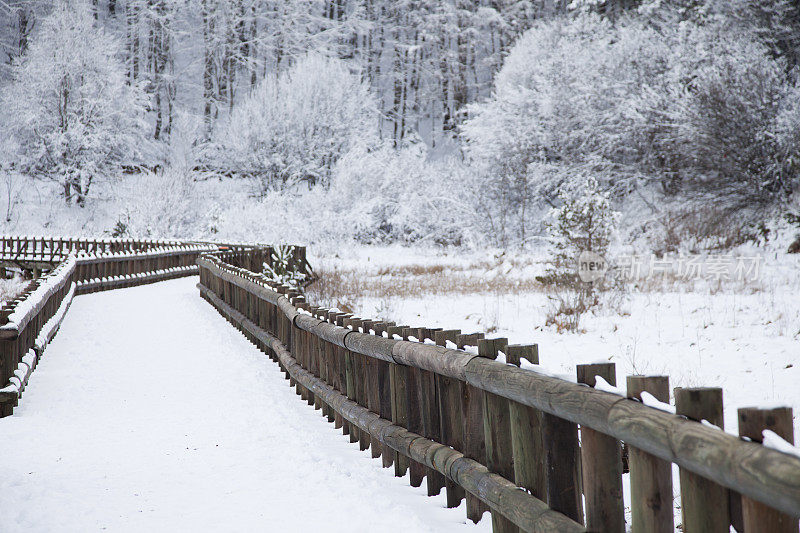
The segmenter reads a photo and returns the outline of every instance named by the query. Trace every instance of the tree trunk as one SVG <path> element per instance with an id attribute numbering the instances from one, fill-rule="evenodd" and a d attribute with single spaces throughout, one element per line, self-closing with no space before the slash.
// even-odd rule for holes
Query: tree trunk
<path id="1" fill-rule="evenodd" d="M 212 113 L 214 105 L 214 96 L 213 92 L 214 88 L 213 75 L 214 70 L 213 41 L 214 26 L 213 15 L 208 4 L 213 0 L 202 0 L 203 33 L 204 37 L 204 70 L 203 74 L 204 116 L 206 135 L 210 136 L 212 124 Z"/>

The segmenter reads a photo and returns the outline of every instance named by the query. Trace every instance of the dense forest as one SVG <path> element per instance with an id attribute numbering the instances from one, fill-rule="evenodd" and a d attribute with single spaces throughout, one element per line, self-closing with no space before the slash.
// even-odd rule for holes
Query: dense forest
<path id="1" fill-rule="evenodd" d="M 96 223 L 114 234 L 191 237 L 218 231 L 252 239 L 267 239 L 266 228 L 283 227 L 286 239 L 313 241 L 330 237 L 372 242 L 417 242 L 525 246 L 542 237 L 549 210 L 560 204 L 564 189 L 593 179 L 622 214 L 626 240 L 644 237 L 653 248 L 671 252 L 691 234 L 694 246 L 730 246 L 747 240 L 764 241 L 775 224 L 797 224 L 800 147 L 800 2 L 793 0 L 290 0 L 6 0 L 0 4 L 0 172 L 6 183 L 6 223 L 20 225 L 33 187 L 38 200 L 59 198 L 63 214 L 105 210 Z"/>

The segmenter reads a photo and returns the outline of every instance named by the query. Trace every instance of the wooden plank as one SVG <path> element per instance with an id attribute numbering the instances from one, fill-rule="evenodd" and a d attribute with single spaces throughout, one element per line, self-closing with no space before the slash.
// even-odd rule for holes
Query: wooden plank
<path id="1" fill-rule="evenodd" d="M 680 469 L 680 483 L 682 522 L 682 532 L 687 533 L 729 533 L 731 522 L 729 507 L 729 490 L 685 469 Z M 675 388 L 674 393 L 676 408 L 676 413 L 698 422 L 705 420 L 721 428 L 724 428 L 723 409 L 723 394 L 721 388 Z"/>
<path id="2" fill-rule="evenodd" d="M 461 406 L 461 384 L 456 379 L 436 374 L 439 400 L 439 410 L 441 425 L 441 442 L 458 450 L 463 450 L 463 436 Z M 446 499 L 446 507 L 451 508 L 458 507 L 465 496 L 464 489 L 450 479 L 445 479 Z M 440 346 L 446 346 L 448 341 L 454 344 L 461 330 L 447 330 L 445 331 L 437 331 L 434 336 L 435 343 Z"/>
<path id="3" fill-rule="evenodd" d="M 441 442 L 441 428 L 439 398 L 437 382 L 437 375 L 427 370 L 419 370 L 420 404 L 422 424 L 422 436 L 437 442 Z M 427 467 L 425 473 L 428 497 L 438 495 L 445 486 L 445 477 L 433 468 Z M 418 336 L 419 341 L 434 340 L 434 334 L 440 329 L 420 328 Z"/>
<path id="4" fill-rule="evenodd" d="M 578 434 L 577 425 L 567 420 L 547 413 L 542 413 L 542 436 L 545 455 L 545 463 L 547 498 L 549 507 L 578 522 L 583 522 L 583 515 L 580 484 Z"/>
<path id="5" fill-rule="evenodd" d="M 509 406 L 509 400 L 486 391 L 483 395 L 483 418 L 484 438 L 486 454 L 486 466 L 490 472 L 496 473 L 508 480 L 514 480 L 514 463 Z M 495 359 L 500 351 L 505 352 L 507 348 L 507 339 L 501 339 L 480 340 L 478 344 L 480 356 Z M 501 509 L 491 508 L 493 531 L 497 533 L 515 533 L 520 530 L 516 525 L 503 515 Z"/>
<path id="6" fill-rule="evenodd" d="M 420 369 L 412 366 L 404 366 L 406 386 L 406 414 L 407 418 L 405 427 L 410 431 L 418 434 L 422 434 L 421 400 L 420 395 L 421 383 Z M 409 465 L 409 481 L 411 486 L 416 487 L 421 486 L 426 471 L 423 465 L 416 461 L 411 461 Z M 404 328 L 401 334 L 404 340 L 408 340 L 410 336 L 416 337 L 419 328 Z"/>
<path id="7" fill-rule="evenodd" d="M 631 494 L 632 524 L 633 531 L 648 533 L 674 533 L 673 495 L 672 484 L 672 464 L 635 447 L 630 446 L 629 459 Z M 647 392 L 662 402 L 669 403 L 669 382 L 667 376 L 627 376 L 627 397 L 641 399 L 642 392 Z"/>
<path id="8" fill-rule="evenodd" d="M 580 427 L 583 489 L 586 506 L 586 526 L 588 531 L 596 532 L 625 533 L 625 526 L 622 480 L 622 468 L 621 445 L 618 440 L 586 427 Z M 616 372 L 614 363 L 577 365 L 577 382 L 594 388 L 597 375 L 612 385 L 616 386 Z"/>
<path id="9" fill-rule="evenodd" d="M 403 365 L 390 364 L 390 378 L 392 422 L 399 426 L 407 428 L 408 421 L 407 406 L 407 367 Z M 399 477 L 403 477 L 409 469 L 409 459 L 402 454 L 393 453 L 393 460 L 395 476 Z M 390 338 L 396 335 L 402 336 L 402 331 L 408 327 L 404 326 L 390 326 L 387 331 Z"/>
<path id="10" fill-rule="evenodd" d="M 755 442 L 763 442 L 763 431 L 770 430 L 789 443 L 794 444 L 793 417 L 792 410 L 789 406 L 769 409 L 747 408 L 738 408 L 739 435 L 750 439 Z M 798 533 L 798 522 L 797 518 L 776 510 L 761 502 L 743 496 L 742 501 L 742 511 L 744 528 L 745 532 L 756 531 L 762 531 L 772 533 Z M 796 514 L 800 514 L 799 508 Z"/>
<path id="11" fill-rule="evenodd" d="M 483 427 L 483 390 L 464 383 L 461 391 L 462 401 L 462 431 L 464 442 L 464 456 L 479 462 L 485 461 L 485 445 Z M 477 523 L 481 520 L 483 513 L 490 509 L 474 495 L 469 492 L 466 496 L 466 510 L 467 518 Z M 477 346 L 479 340 L 483 338 L 483 334 L 473 334 L 469 335 L 458 335 L 457 340 L 458 348 L 462 349 L 467 345 Z"/>

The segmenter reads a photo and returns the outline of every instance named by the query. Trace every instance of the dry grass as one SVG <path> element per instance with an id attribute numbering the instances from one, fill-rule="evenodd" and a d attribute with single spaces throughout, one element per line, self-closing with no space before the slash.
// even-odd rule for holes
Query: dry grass
<path id="1" fill-rule="evenodd" d="M 393 298 L 416 298 L 430 296 L 439 297 L 457 295 L 490 294 L 503 294 L 541 291 L 544 286 L 533 278 L 516 277 L 509 275 L 531 263 L 511 260 L 505 263 L 508 273 L 496 272 L 501 265 L 488 261 L 457 265 L 437 263 L 425 265 L 415 264 L 379 267 L 371 270 L 367 268 L 322 268 L 315 271 L 320 278 L 306 289 L 306 295 L 310 302 L 328 307 L 336 307 L 349 313 L 362 298 L 368 297 L 386 300 Z"/>

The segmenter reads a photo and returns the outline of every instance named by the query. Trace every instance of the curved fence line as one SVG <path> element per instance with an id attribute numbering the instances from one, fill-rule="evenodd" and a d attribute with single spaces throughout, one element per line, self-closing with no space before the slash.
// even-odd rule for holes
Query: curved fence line
<path id="1" fill-rule="evenodd" d="M 298 292 L 212 254 L 199 259 L 201 295 L 281 365 L 300 395 L 318 408 L 365 450 L 368 446 L 401 476 L 409 471 L 411 483 L 419 486 L 426 477 L 430 495 L 446 488 L 450 506 L 458 505 L 466 489 L 468 517 L 478 519 L 488 503 L 495 531 L 536 530 L 541 507 L 530 501 L 527 508 L 511 510 L 437 465 L 433 458 L 396 445 L 372 423 L 391 424 L 416 434 L 432 455 L 442 446 L 453 449 L 562 514 L 567 519 L 592 531 L 624 531 L 622 441 L 629 449 L 627 461 L 631 476 L 633 531 L 674 531 L 671 463 L 679 465 L 684 529 L 690 524 L 700 524 L 694 531 L 728 531 L 732 524 L 739 531 L 796 531 L 800 512 L 800 458 L 731 435 L 700 420 L 712 415 L 692 415 L 682 399 L 683 416 L 653 408 L 634 398 L 649 390 L 664 396 L 647 382 L 663 383 L 662 378 L 634 376 L 627 381 L 630 398 L 592 388 L 598 375 L 613 383 L 613 364 L 578 365 L 578 377 L 582 385 L 495 360 L 499 353 L 518 365 L 521 357 L 538 364 L 538 347 L 508 345 L 506 340 L 425 328 L 412 328 L 368 320 L 309 305 Z M 676 398 L 704 398 L 714 389 L 679 389 Z M 360 407 L 358 418 L 353 420 L 352 402 Z M 462 348 L 477 346 L 477 354 Z"/>
<path id="2" fill-rule="evenodd" d="M 247 243 L 215 243 L 211 242 L 121 239 L 73 239 L 69 238 L 2 236 L 0 240 L 0 264 L 10 265 L 29 270 L 35 277 L 20 294 L 5 302 L 0 311 L 0 417 L 11 414 L 46 346 L 58 330 L 74 295 L 134 286 L 198 274 L 197 260 L 201 254 L 212 252 L 222 254 L 230 261 L 237 261 L 259 270 L 275 262 L 274 247 Z M 293 267 L 310 273 L 303 247 L 292 247 Z"/>

